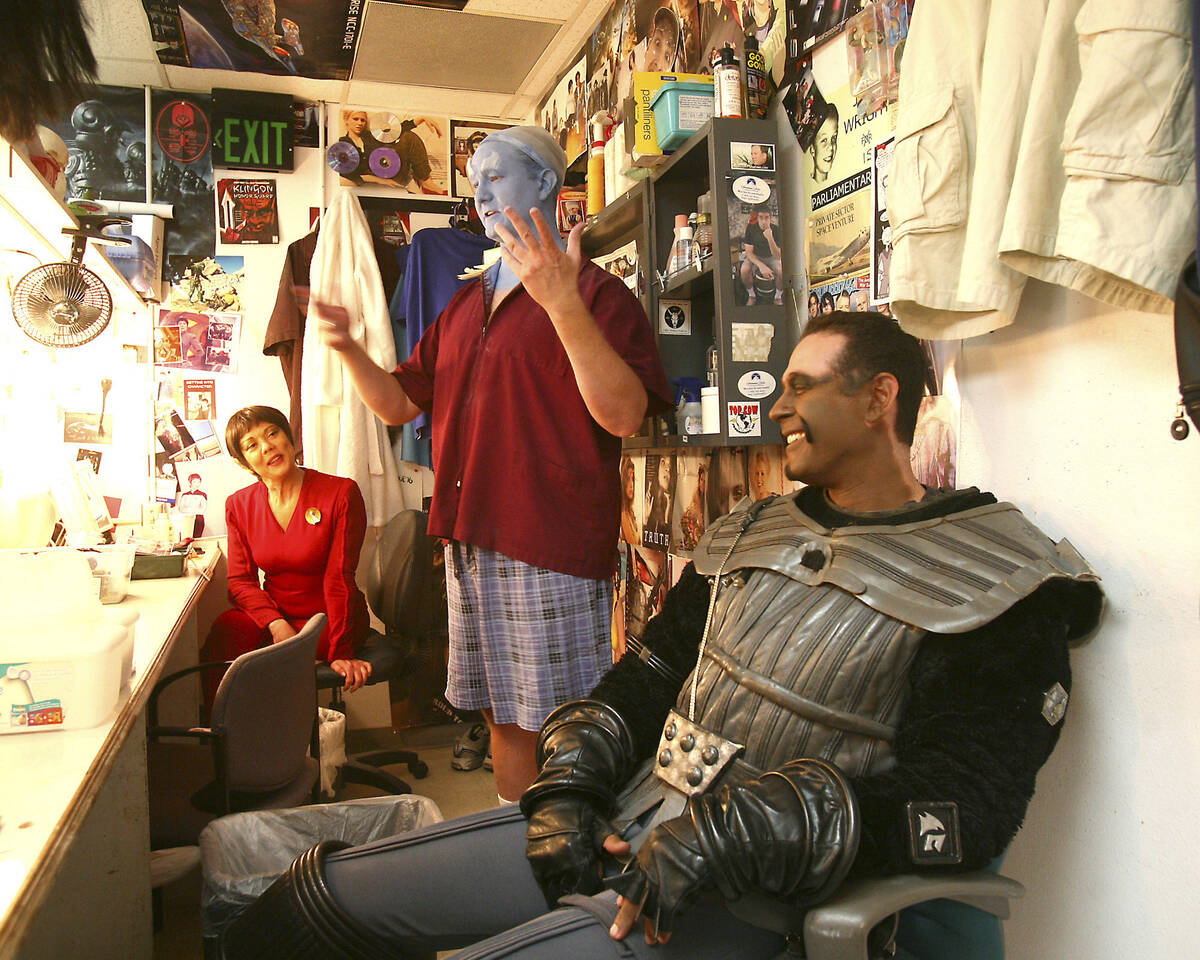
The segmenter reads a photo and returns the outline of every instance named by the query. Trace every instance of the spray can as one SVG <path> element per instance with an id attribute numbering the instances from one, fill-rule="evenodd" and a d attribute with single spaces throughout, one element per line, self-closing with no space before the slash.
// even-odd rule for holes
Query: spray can
<path id="1" fill-rule="evenodd" d="M 765 60 L 758 47 L 758 41 L 753 33 L 747 33 L 744 38 L 745 64 L 746 114 L 749 118 L 766 120 L 769 102 L 769 95 Z"/>
<path id="2" fill-rule="evenodd" d="M 719 117 L 734 118 L 742 118 L 744 114 L 742 103 L 742 85 L 740 69 L 734 48 L 728 42 L 720 49 L 720 58 L 714 70 L 714 79 L 715 115 Z"/>

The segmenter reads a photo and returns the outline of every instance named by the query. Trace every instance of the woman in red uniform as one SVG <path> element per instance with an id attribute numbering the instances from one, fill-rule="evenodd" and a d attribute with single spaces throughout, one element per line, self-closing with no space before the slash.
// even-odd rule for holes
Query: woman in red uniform
<path id="1" fill-rule="evenodd" d="M 312 615 L 323 611 L 329 619 L 318 646 L 318 656 L 344 677 L 347 692 L 358 689 L 370 677 L 370 664 L 355 657 L 370 628 L 366 601 L 354 579 L 366 528 L 365 504 L 356 482 L 298 466 L 289 422 L 279 410 L 268 406 L 249 406 L 231 416 L 226 429 L 227 450 L 259 480 L 229 496 L 226 504 L 229 596 L 235 607 L 216 618 L 200 654 L 205 661 L 230 660 L 245 652 L 293 637 Z M 205 674 L 205 705 L 210 708 L 221 674 L 214 671 Z M 260 587 L 259 570 L 266 574 Z"/>

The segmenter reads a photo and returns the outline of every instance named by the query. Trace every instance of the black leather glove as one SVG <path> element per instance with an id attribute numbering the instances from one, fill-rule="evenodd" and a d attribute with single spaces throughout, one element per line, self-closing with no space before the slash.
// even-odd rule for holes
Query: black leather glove
<path id="1" fill-rule="evenodd" d="M 612 810 L 618 788 L 627 779 L 633 764 L 633 741 L 625 721 L 614 709 L 599 701 L 579 700 L 562 705 L 547 718 L 538 737 L 538 761 L 542 771 L 520 799 L 521 809 L 528 819 L 526 857 L 551 909 L 561 896 L 575 892 L 591 894 L 599 888 L 600 876 L 599 857 L 604 837 L 614 831 L 607 819 Z"/>
<path id="2" fill-rule="evenodd" d="M 722 787 L 710 794 L 692 797 L 684 814 L 652 829 L 630 868 L 604 884 L 639 905 L 658 933 L 671 933 L 676 919 L 705 887 L 714 887 L 728 900 L 752 891 L 783 897 L 801 906 L 823 901 L 842 882 L 856 854 L 859 838 L 857 801 L 840 769 L 824 760 L 801 759 L 754 780 Z"/>

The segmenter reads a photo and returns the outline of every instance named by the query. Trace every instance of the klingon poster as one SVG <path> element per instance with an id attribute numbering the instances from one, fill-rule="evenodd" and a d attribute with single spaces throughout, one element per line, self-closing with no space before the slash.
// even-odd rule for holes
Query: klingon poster
<path id="1" fill-rule="evenodd" d="M 222 179 L 218 182 L 217 197 L 217 220 L 222 242 L 242 244 L 271 244 L 279 242 L 280 233 L 275 181 L 271 179 Z"/>
<path id="2" fill-rule="evenodd" d="M 812 58 L 812 78 L 826 105 L 815 125 L 815 134 L 804 152 L 803 171 L 807 224 L 807 268 L 810 285 L 817 285 L 837 277 L 869 271 L 871 264 L 871 236 L 874 218 L 873 169 L 874 145 L 890 136 L 894 125 L 894 113 L 888 104 L 871 113 L 859 114 L 850 86 L 846 35 L 841 32 L 815 49 Z"/>
<path id="3" fill-rule="evenodd" d="M 143 0 L 154 41 L 165 45 L 157 52 L 161 62 L 168 65 L 253 72 L 320 79 L 349 80 L 364 6 L 363 0 Z"/>

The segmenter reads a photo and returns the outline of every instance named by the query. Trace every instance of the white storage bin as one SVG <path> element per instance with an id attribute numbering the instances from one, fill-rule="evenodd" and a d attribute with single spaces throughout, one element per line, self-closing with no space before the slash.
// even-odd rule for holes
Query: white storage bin
<path id="1" fill-rule="evenodd" d="M 74 550 L 42 552 L 0 551 L 0 604 L 6 611 L 5 631 L 0 632 L 0 733 L 37 732 L 95 726 L 111 718 L 132 668 L 135 610 L 104 609 L 96 599 L 92 568 L 85 556 Z"/>

